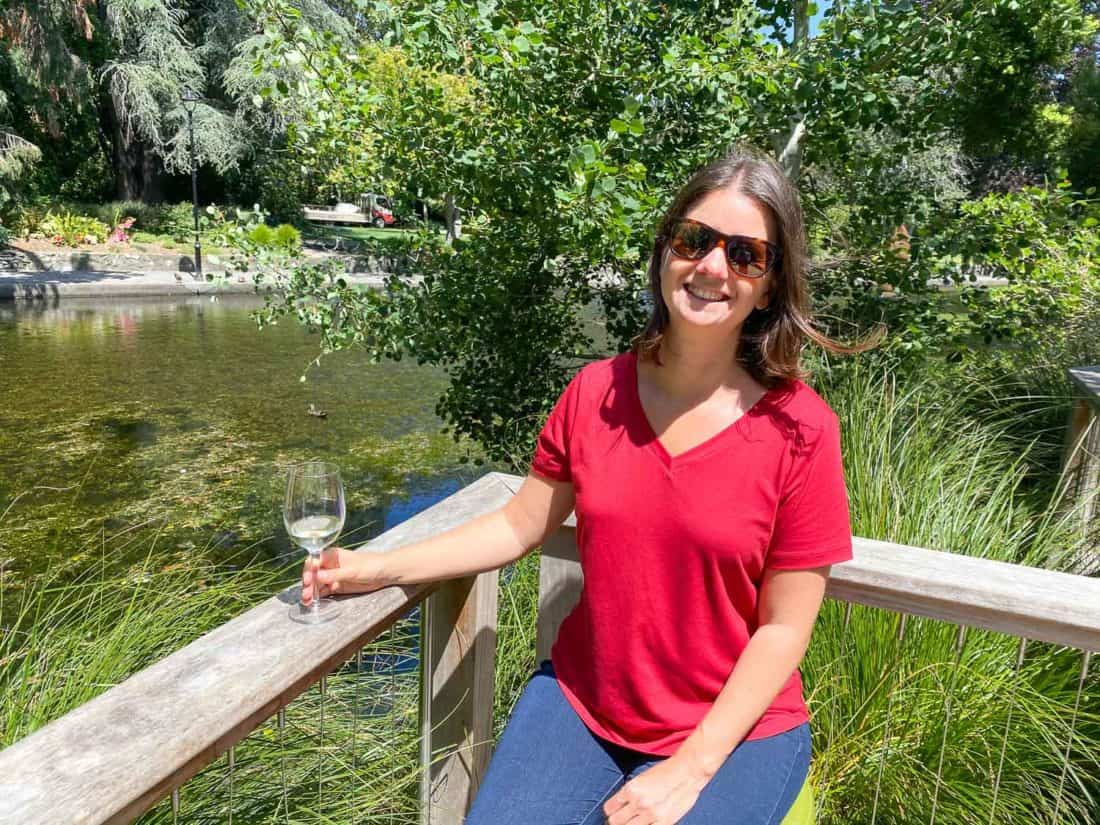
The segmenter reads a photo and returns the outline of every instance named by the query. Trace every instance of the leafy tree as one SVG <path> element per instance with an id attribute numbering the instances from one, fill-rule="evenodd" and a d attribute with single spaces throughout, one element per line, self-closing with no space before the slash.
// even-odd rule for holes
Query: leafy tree
<path id="1" fill-rule="evenodd" d="M 0 0 L 0 88 L 7 91 L 21 138 L 42 148 L 61 171 L 46 189 L 59 191 L 63 179 L 81 175 L 73 163 L 72 146 L 85 144 L 75 156 L 110 169 L 117 198 L 159 200 L 164 175 L 189 171 L 191 162 L 186 113 L 180 103 L 181 92 L 188 87 L 205 96 L 194 113 L 197 159 L 221 175 L 237 166 L 255 150 L 277 142 L 285 127 L 257 108 L 249 45 L 254 33 L 254 21 L 236 4 L 210 0 Z M 347 37 L 353 27 L 321 0 L 301 0 L 294 5 L 302 21 Z"/>
<path id="2" fill-rule="evenodd" d="M 845 243 L 820 243 L 842 263 L 819 274 L 844 286 L 836 313 L 863 325 L 891 313 L 905 324 L 931 306 L 926 272 L 885 253 L 895 226 L 934 213 L 936 192 L 915 173 L 935 165 L 937 150 L 967 145 L 978 134 L 955 117 L 993 87 L 988 78 L 1011 78 L 1010 65 L 1034 66 L 1067 54 L 1091 29 L 1079 9 L 1034 0 L 905 6 L 863 1 L 830 8 L 815 38 L 806 33 L 807 2 L 773 2 L 727 7 L 620 0 L 595 5 L 583 0 L 534 7 L 516 2 L 420 0 L 385 6 L 380 33 L 350 54 L 330 37 L 297 24 L 284 0 L 254 0 L 252 7 L 270 33 L 259 55 L 261 72 L 297 60 L 304 68 L 296 85 L 269 90 L 274 107 L 305 114 L 292 130 L 299 144 L 345 148 L 345 173 L 442 198 L 447 194 L 474 211 L 475 240 L 456 243 L 450 253 L 424 249 L 417 263 L 422 283 L 392 282 L 386 295 L 357 293 L 316 272 L 298 272 L 273 314 L 292 312 L 321 329 L 327 349 L 361 343 L 379 358 L 407 354 L 446 367 L 453 379 L 438 409 L 458 433 L 474 437 L 498 460 L 525 455 L 535 426 L 577 364 L 599 349 L 582 310 L 594 302 L 616 348 L 640 329 L 643 311 L 637 298 L 655 220 L 671 192 L 696 166 L 740 140 L 775 148 L 792 175 L 805 174 L 810 220 L 845 205 L 836 192 L 850 194 Z M 873 263 L 910 296 L 903 304 L 885 294 L 862 268 Z M 1015 124 L 995 123 L 989 146 L 1016 146 Z M 1012 38 L 1016 21 L 1029 19 L 1045 33 Z M 904 188 L 915 182 L 925 194 L 916 211 Z M 957 180 L 955 169 L 941 165 L 937 181 Z M 403 68 L 389 73 L 375 69 L 381 59 Z M 1021 83 L 1030 90 L 1038 73 L 1029 69 Z M 911 162 L 914 174 L 897 174 Z"/>

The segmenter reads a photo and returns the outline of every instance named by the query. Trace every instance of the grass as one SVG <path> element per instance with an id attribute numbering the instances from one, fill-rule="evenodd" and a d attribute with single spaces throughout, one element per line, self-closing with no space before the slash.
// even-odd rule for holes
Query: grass
<path id="1" fill-rule="evenodd" d="M 158 234 L 142 231 L 132 232 L 132 243 L 135 250 L 156 252 L 162 249 L 172 251 L 177 251 L 191 255 L 194 250 L 194 239 L 180 240 L 171 235 L 163 234 Z M 235 250 L 231 248 L 211 245 L 204 241 L 202 247 L 204 255 L 219 255 L 228 256 L 233 254 Z"/>
<path id="2" fill-rule="evenodd" d="M 1002 744 L 1006 751 L 994 822 L 1095 823 L 1100 762 L 1100 679 L 1090 678 L 1079 713 L 1061 800 L 1063 755 L 1070 740 L 1081 653 L 1032 643 L 1018 679 L 1013 676 L 1018 640 L 997 633 L 968 632 L 956 667 L 957 627 L 927 620 L 910 620 L 903 641 L 898 641 L 896 615 L 857 607 L 846 626 L 843 605 L 828 603 L 822 613 L 804 668 L 817 737 L 812 773 L 824 822 L 870 822 L 881 755 L 886 754 L 876 821 L 884 823 L 928 822 L 936 808 L 936 822 L 988 823 Z M 828 388 L 826 396 L 840 415 L 855 535 L 1040 567 L 1060 567 L 1076 555 L 1085 539 L 1075 528 L 1074 513 L 1054 503 L 1039 508 L 1025 489 L 1034 452 L 1022 451 L 1003 423 L 979 425 L 968 414 L 973 402 L 958 388 L 949 396 L 938 383 L 917 381 L 902 389 L 887 375 L 868 374 L 856 369 Z M 935 779 L 943 749 L 943 785 Z"/>
<path id="3" fill-rule="evenodd" d="M 878 823 L 928 822 L 959 823 L 1017 822 L 1083 825 L 1097 821 L 1100 762 L 1100 679 L 1092 669 L 1072 733 L 1080 652 L 1032 643 L 1019 676 L 1014 676 L 1017 640 L 977 630 L 968 634 L 956 664 L 956 627 L 913 619 L 899 643 L 895 614 L 856 607 L 847 626 L 842 605 L 828 603 L 803 668 L 816 736 L 812 772 L 821 823 Z M 1073 514 L 1028 490 L 1036 451 L 1022 448 L 1010 422 L 976 420 L 973 395 L 926 379 L 900 387 L 890 375 L 856 366 L 823 373 L 821 389 L 842 419 L 854 531 L 857 535 L 1040 566 L 1054 566 L 1080 548 Z M 164 562 L 154 545 L 144 562 L 113 573 L 108 563 L 93 564 L 78 579 L 39 576 L 21 589 L 14 620 L 0 643 L 0 744 L 11 743 L 279 589 L 295 571 L 242 560 L 238 570 L 204 561 L 201 553 Z M 234 822 L 415 822 L 417 780 L 416 671 L 386 666 L 414 654 L 415 615 L 366 650 L 366 668 L 350 663 L 330 678 L 323 732 L 316 687 L 292 704 L 283 730 L 272 719 L 237 747 L 232 782 L 223 758 L 183 788 L 183 822 Z M 531 555 L 502 576 L 495 713 L 499 732 L 534 665 L 537 559 Z M 148 821 L 172 821 L 167 801 L 146 816 Z M 994 786 L 1003 746 L 1005 757 L 994 810 Z M 1063 776 L 1063 756 L 1069 743 L 1070 758 Z M 883 755 L 881 793 L 876 789 Z M 935 779 L 943 758 L 942 785 Z"/>
<path id="4" fill-rule="evenodd" d="M 309 222 L 302 230 L 304 242 L 308 245 L 319 245 L 324 248 L 348 252 L 368 252 L 397 255 L 405 251 L 409 242 L 421 231 L 416 228 L 403 228 L 395 227 L 379 229 L 372 226 L 324 225 Z"/>

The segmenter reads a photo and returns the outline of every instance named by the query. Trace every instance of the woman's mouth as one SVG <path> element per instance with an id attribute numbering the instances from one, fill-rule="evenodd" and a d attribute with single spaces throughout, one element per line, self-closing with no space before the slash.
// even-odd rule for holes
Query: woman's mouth
<path id="1" fill-rule="evenodd" d="M 717 290 L 708 290 L 690 283 L 684 283 L 684 289 L 690 295 L 700 300 L 708 302 L 722 302 L 727 301 L 730 299 Z"/>

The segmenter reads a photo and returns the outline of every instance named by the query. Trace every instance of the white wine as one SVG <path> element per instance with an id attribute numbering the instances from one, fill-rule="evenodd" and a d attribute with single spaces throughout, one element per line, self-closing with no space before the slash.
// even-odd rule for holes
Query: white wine
<path id="1" fill-rule="evenodd" d="M 309 553 L 314 565 L 322 550 L 337 538 L 343 528 L 346 515 L 345 492 L 338 467 L 331 463 L 311 461 L 290 467 L 283 507 L 284 524 L 291 539 Z M 340 615 L 342 609 L 333 599 L 321 598 L 315 593 L 310 602 L 291 605 L 290 619 L 305 624 L 319 624 Z"/>
<path id="2" fill-rule="evenodd" d="M 297 519 L 288 525 L 288 533 L 295 542 L 312 554 L 318 553 L 336 538 L 342 526 L 342 519 L 331 515 L 315 515 Z"/>

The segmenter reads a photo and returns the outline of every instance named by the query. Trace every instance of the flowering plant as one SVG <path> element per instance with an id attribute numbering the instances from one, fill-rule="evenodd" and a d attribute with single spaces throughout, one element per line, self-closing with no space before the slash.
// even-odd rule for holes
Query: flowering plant
<path id="1" fill-rule="evenodd" d="M 117 223 L 107 239 L 109 243 L 128 244 L 131 239 L 128 233 L 135 223 L 136 219 L 132 217 L 126 217 L 125 219 Z"/>

